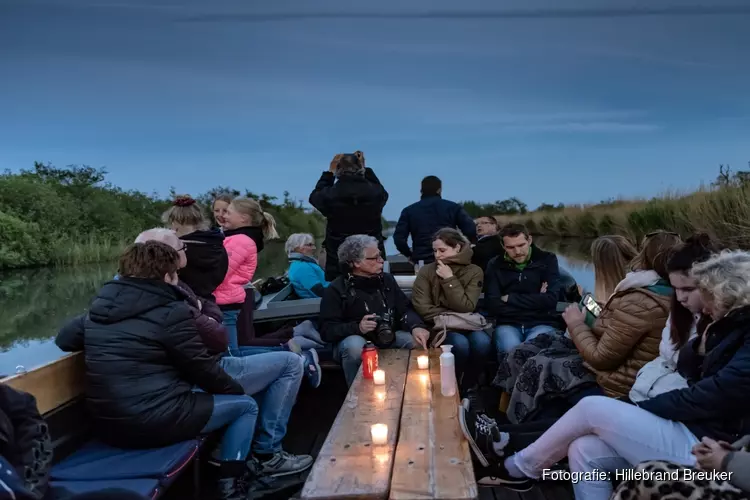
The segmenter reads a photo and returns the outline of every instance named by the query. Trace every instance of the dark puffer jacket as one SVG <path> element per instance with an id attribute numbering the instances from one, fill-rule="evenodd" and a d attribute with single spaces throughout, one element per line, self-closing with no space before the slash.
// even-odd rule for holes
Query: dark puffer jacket
<path id="1" fill-rule="evenodd" d="M 424 322 L 413 309 L 409 300 L 390 274 L 384 274 L 370 278 L 348 275 L 337 278 L 325 289 L 320 306 L 320 334 L 326 342 L 336 343 L 352 335 L 362 336 L 376 343 L 375 335 L 363 335 L 359 328 L 359 324 L 364 315 L 390 312 L 392 319 L 391 327 L 394 332 L 398 330 L 410 332 L 417 327 L 425 327 Z"/>
<path id="2" fill-rule="evenodd" d="M 87 371 L 86 403 L 100 439 L 114 446 L 129 448 L 158 447 L 193 438 L 198 435 L 208 421 L 213 410 L 212 394 L 244 394 L 242 387 L 223 371 L 206 349 L 197 332 L 194 314 L 186 303 L 184 294 L 180 289 L 160 281 L 126 278 L 105 283 L 92 302 L 89 313 L 74 319 L 58 333 L 56 344 L 64 351 L 84 351 Z M 201 387 L 203 393 L 193 391 L 194 386 Z"/>
<path id="3" fill-rule="evenodd" d="M 228 269 L 228 256 L 223 244 L 224 234 L 218 230 L 211 230 L 207 231 L 196 231 L 180 237 L 186 246 L 187 265 L 178 272 L 180 279 L 190 287 L 197 296 L 214 301 L 213 292 L 223 281 Z"/>
<path id="4" fill-rule="evenodd" d="M 400 253 L 415 263 L 422 259 L 426 264 L 435 261 L 432 246 L 432 238 L 439 229 L 449 227 L 458 229 L 472 242 L 476 242 L 476 227 L 474 222 L 461 205 L 454 202 L 442 199 L 439 195 L 424 197 L 419 201 L 403 209 L 397 224 L 393 237 L 396 246 Z M 413 247 L 409 249 L 408 242 L 408 235 L 411 234 Z"/>
<path id="5" fill-rule="evenodd" d="M 750 432 L 750 305 L 734 310 L 708 327 L 705 349 L 706 355 L 701 357 L 697 350 L 701 340 L 700 336 L 689 342 L 679 351 L 678 370 L 687 381 L 690 387 L 667 392 L 636 404 L 642 408 L 663 418 L 684 423 L 699 440 L 704 437 L 731 442 Z"/>
<path id="6" fill-rule="evenodd" d="M 378 239 L 381 251 L 385 256 L 383 241 L 382 211 L 388 199 L 388 194 L 371 168 L 366 168 L 364 176 L 353 174 L 342 175 L 334 184 L 334 173 L 324 171 L 309 198 L 309 203 L 324 215 L 327 220 L 326 234 L 324 244 L 326 255 L 325 278 L 330 282 L 342 273 L 338 263 L 337 251 L 342 242 L 349 236 L 359 234 L 367 234 Z"/>

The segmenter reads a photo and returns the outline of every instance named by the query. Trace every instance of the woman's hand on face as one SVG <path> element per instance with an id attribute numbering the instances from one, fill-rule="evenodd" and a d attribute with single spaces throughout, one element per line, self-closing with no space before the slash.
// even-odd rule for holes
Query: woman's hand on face
<path id="1" fill-rule="evenodd" d="M 439 277 L 443 279 L 447 279 L 453 276 L 453 273 L 450 267 L 440 261 L 437 261 L 436 273 Z"/>
<path id="2" fill-rule="evenodd" d="M 577 304 L 570 304 L 561 315 L 565 321 L 569 331 L 582 324 L 585 322 L 585 315 L 579 308 Z"/>
<path id="3" fill-rule="evenodd" d="M 721 443 L 707 437 L 704 437 L 701 442 L 694 446 L 692 452 L 696 457 L 699 468 L 706 471 L 720 470 L 724 459 L 732 450 L 726 448 L 726 443 Z"/>

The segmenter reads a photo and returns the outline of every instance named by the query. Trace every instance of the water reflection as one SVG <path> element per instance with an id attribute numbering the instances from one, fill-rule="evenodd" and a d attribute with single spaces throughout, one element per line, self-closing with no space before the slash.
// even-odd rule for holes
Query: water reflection
<path id="1" fill-rule="evenodd" d="M 61 353 L 52 340 L 58 329 L 67 319 L 84 312 L 97 289 L 115 274 L 116 263 L 57 269 L 49 268 L 0 273 L 0 308 L 3 312 L 3 320 L 0 324 L 0 375 L 15 373 L 16 366 L 21 365 L 28 369 L 59 358 Z M 536 242 L 540 247 L 558 254 L 561 266 L 567 269 L 584 288 L 593 291 L 593 271 L 588 261 L 589 243 L 575 240 L 558 240 L 537 238 Z M 256 278 L 282 274 L 288 265 L 282 243 L 271 243 L 261 254 Z M 389 254 L 396 253 L 390 237 L 385 244 Z"/>

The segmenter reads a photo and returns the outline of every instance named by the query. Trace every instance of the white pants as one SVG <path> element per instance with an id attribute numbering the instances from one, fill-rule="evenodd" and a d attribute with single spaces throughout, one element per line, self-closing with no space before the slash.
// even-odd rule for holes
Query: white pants
<path id="1" fill-rule="evenodd" d="M 684 424 L 664 419 L 636 406 L 603 396 L 590 396 L 584 398 L 533 443 L 513 456 L 512 460 L 523 473 L 532 478 L 540 478 L 544 470 L 567 456 L 571 473 L 582 473 L 595 471 L 606 471 L 611 479 L 615 479 L 615 471 L 631 468 L 642 461 L 651 460 L 665 460 L 689 466 L 695 465 L 695 458 L 691 453 L 692 447 L 699 441 Z M 610 480 L 578 481 L 574 483 L 575 498 L 579 500 L 609 499 L 613 489 Z"/>

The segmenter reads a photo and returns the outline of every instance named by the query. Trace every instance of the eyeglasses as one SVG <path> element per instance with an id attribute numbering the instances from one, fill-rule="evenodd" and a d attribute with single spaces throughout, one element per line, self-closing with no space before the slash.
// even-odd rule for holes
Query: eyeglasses
<path id="1" fill-rule="evenodd" d="M 186 243 L 185 245 L 184 243 L 183 246 L 176 250 L 179 252 L 182 251 L 186 251 L 187 247 Z"/>
<path id="2" fill-rule="evenodd" d="M 364 260 L 373 261 L 384 261 L 383 257 L 380 255 L 379 255 L 375 257 L 365 257 Z"/>

